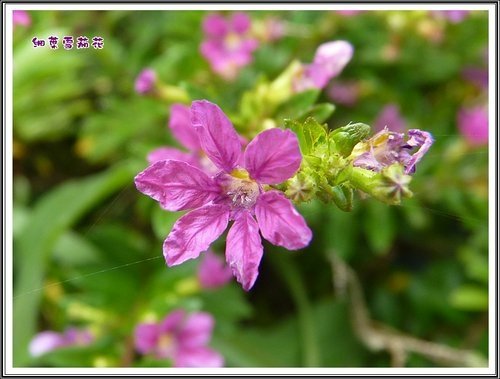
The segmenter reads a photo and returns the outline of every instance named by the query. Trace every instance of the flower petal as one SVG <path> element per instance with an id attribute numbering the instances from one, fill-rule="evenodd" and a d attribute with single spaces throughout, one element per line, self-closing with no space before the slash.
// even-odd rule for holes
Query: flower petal
<path id="1" fill-rule="evenodd" d="M 232 272 L 229 266 L 226 265 L 223 259 L 210 250 L 203 254 L 203 258 L 199 265 L 197 274 L 199 283 L 203 289 L 211 289 L 218 288 L 229 282 L 232 278 Z"/>
<path id="2" fill-rule="evenodd" d="M 259 196 L 255 208 L 255 213 L 260 230 L 263 237 L 275 245 L 282 246 L 290 250 L 300 249 L 308 245 L 312 237 L 312 233 L 302 216 L 296 210 L 288 199 L 278 191 L 269 191 Z"/>
<path id="3" fill-rule="evenodd" d="M 249 212 L 241 212 L 228 232 L 226 246 L 226 260 L 238 282 L 242 284 L 243 289 L 247 291 L 253 286 L 258 275 L 258 269 L 263 253 L 263 248 L 258 230 L 258 225 Z"/>
<path id="4" fill-rule="evenodd" d="M 242 12 L 236 12 L 231 16 L 230 23 L 233 30 L 238 34 L 242 34 L 246 32 L 250 27 L 251 26 L 251 22 L 250 17 L 246 14 Z"/>
<path id="5" fill-rule="evenodd" d="M 321 65 L 329 75 L 330 79 L 338 75 L 352 58 L 354 50 L 353 45 L 346 41 L 338 40 L 321 44 L 316 51 L 313 63 L 316 65 Z"/>
<path id="6" fill-rule="evenodd" d="M 223 16 L 219 14 L 213 13 L 215 14 L 210 14 L 204 18 L 203 23 L 203 30 L 208 36 L 215 37 L 224 37 L 227 33 L 227 22 Z"/>
<path id="7" fill-rule="evenodd" d="M 179 332 L 178 337 L 178 342 L 181 348 L 192 348 L 206 345 L 210 340 L 214 324 L 214 319 L 210 314 L 203 312 L 196 312 L 189 315 L 185 321 L 182 328 Z"/>
<path id="8" fill-rule="evenodd" d="M 65 345 L 65 340 L 64 336 L 59 333 L 51 331 L 44 331 L 37 334 L 31 341 L 29 345 L 29 351 L 31 356 L 36 357 L 40 356 L 48 352 Z"/>
<path id="9" fill-rule="evenodd" d="M 176 138 L 180 143 L 188 149 L 194 152 L 200 150 L 201 148 L 198 135 L 191 123 L 190 112 L 190 108 L 182 104 L 176 104 L 171 105 L 170 112 L 169 127 Z"/>
<path id="10" fill-rule="evenodd" d="M 171 266 L 179 264 L 189 259 L 196 258 L 202 251 L 206 251 L 212 242 L 218 238 L 226 229 L 229 219 L 230 208 L 226 205 L 214 204 L 210 204 L 190 212 L 181 217 L 174 225 L 163 246 L 164 255 L 167 265 Z"/>
<path id="11" fill-rule="evenodd" d="M 153 351 L 156 347 L 158 340 L 159 336 L 159 332 L 157 324 L 148 323 L 144 323 L 136 326 L 134 333 L 134 338 L 135 346 L 136 350 L 142 354 L 146 354 Z"/>
<path id="12" fill-rule="evenodd" d="M 171 312 L 159 323 L 158 328 L 158 333 L 170 333 L 176 330 L 182 323 L 186 316 L 186 312 L 182 309 L 178 309 Z"/>
<path id="13" fill-rule="evenodd" d="M 193 101 L 191 109 L 191 117 L 192 123 L 198 132 L 200 143 L 202 148 L 215 165 L 221 169 L 229 172 L 236 167 L 241 155 L 242 146 L 239 138 L 233 126 L 227 117 L 217 105 L 205 100 Z"/>
<path id="14" fill-rule="evenodd" d="M 405 168 L 405 173 L 407 174 L 414 173 L 416 164 L 420 161 L 425 154 L 433 143 L 434 141 L 431 134 L 428 132 L 417 129 L 410 129 L 408 132 L 409 140 L 406 142 L 408 146 L 413 147 L 419 147 L 418 151 L 413 154 L 409 160 Z"/>
<path id="15" fill-rule="evenodd" d="M 212 179 L 206 174 L 200 170 L 184 162 L 172 160 L 166 160 L 157 162 L 150 166 L 135 177 L 135 183 L 138 190 L 158 201 L 164 209 L 174 211 L 197 208 L 209 202 L 219 195 L 220 189 Z"/>
<path id="16" fill-rule="evenodd" d="M 221 354 L 207 347 L 195 347 L 197 348 L 181 349 L 179 350 L 174 358 L 174 367 L 222 367 L 224 364 L 224 359 Z"/>
<path id="17" fill-rule="evenodd" d="M 262 132 L 253 139 L 248 145 L 245 152 L 245 166 L 252 178 L 262 183 L 271 184 L 277 184 L 282 182 L 289 178 L 299 169 L 302 158 L 297 137 L 292 131 L 275 128 Z"/>
<path id="18" fill-rule="evenodd" d="M 147 159 L 150 165 L 159 161 L 166 160 L 173 160 L 182 161 L 199 168 L 199 162 L 193 154 L 187 153 L 175 148 L 165 147 L 161 147 L 152 151 L 148 154 Z"/>

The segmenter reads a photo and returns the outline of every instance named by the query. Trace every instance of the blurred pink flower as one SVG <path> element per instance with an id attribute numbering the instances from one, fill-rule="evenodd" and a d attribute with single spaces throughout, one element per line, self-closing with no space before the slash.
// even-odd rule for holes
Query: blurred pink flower
<path id="1" fill-rule="evenodd" d="M 336 13 L 340 14 L 338 15 L 346 16 L 348 17 L 357 15 L 366 11 L 358 10 L 337 10 Z"/>
<path id="2" fill-rule="evenodd" d="M 312 88 L 322 89 L 327 85 L 330 80 L 340 74 L 340 73 L 351 59 L 354 51 L 353 47 L 349 42 L 340 40 L 321 44 L 317 49 L 312 64 L 303 65 L 300 75 L 295 78 L 293 85 L 295 92 L 301 92 Z"/>
<path id="3" fill-rule="evenodd" d="M 431 11 L 432 14 L 437 17 L 443 18 L 453 23 L 458 23 L 462 21 L 469 16 L 470 11 L 464 10 L 438 10 L 436 11 Z"/>
<path id="4" fill-rule="evenodd" d="M 214 325 L 214 319 L 210 314 L 203 312 L 196 312 L 188 315 L 184 310 L 176 310 L 167 315 L 160 323 L 143 323 L 136 326 L 135 333 L 135 346 L 138 352 L 142 354 L 151 354 L 158 359 L 171 359 L 174 367 L 222 367 L 224 363 L 223 357 L 217 352 L 207 346 L 211 338 Z"/>
<path id="5" fill-rule="evenodd" d="M 213 289 L 224 286 L 227 283 L 232 280 L 232 272 L 229 266 L 226 265 L 223 259 L 210 250 L 204 254 L 198 269 L 198 279 L 202 288 L 209 289 Z"/>
<path id="6" fill-rule="evenodd" d="M 31 25 L 31 18 L 27 12 L 23 10 L 14 10 L 13 13 L 13 21 L 14 27 L 17 25 L 27 26 Z"/>
<path id="7" fill-rule="evenodd" d="M 146 94 L 152 92 L 155 86 L 157 79 L 156 72 L 152 69 L 143 69 L 139 74 L 136 79 L 135 84 L 135 91 L 140 94 Z"/>
<path id="8" fill-rule="evenodd" d="M 203 30 L 205 34 L 205 38 L 200 47 L 201 54 L 208 60 L 211 66 L 212 70 L 227 80 L 231 80 L 235 79 L 240 69 L 250 63 L 253 59 L 252 53 L 258 46 L 258 41 L 250 35 L 251 20 L 247 14 L 240 12 L 232 14 L 228 20 L 219 14 L 211 14 L 206 17 L 203 22 Z"/>
<path id="9" fill-rule="evenodd" d="M 477 106 L 472 108 L 464 108 L 460 109 L 457 115 L 457 125 L 462 135 L 470 145 L 475 146 L 488 145 L 488 113 L 486 108 L 481 106 Z"/>
<path id="10" fill-rule="evenodd" d="M 399 106 L 395 104 L 387 104 L 379 113 L 377 117 L 373 123 L 373 128 L 376 133 L 382 130 L 387 127 L 390 131 L 398 133 L 404 133 L 407 129 L 407 125 L 406 120 L 402 117 L 400 113 Z"/>
<path id="11" fill-rule="evenodd" d="M 82 330 L 74 328 L 68 328 L 65 332 L 61 333 L 50 331 L 43 331 L 34 336 L 29 345 L 29 352 L 33 357 L 37 357 L 55 349 L 72 346 L 85 346 L 90 344 L 93 342 L 94 338 L 88 330 L 84 329 Z"/>

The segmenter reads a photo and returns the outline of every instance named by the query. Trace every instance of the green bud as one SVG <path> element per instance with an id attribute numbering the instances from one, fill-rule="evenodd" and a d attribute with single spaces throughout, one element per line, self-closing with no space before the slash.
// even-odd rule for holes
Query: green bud
<path id="1" fill-rule="evenodd" d="M 336 205 L 343 211 L 347 212 L 352 211 L 353 203 L 353 192 L 352 188 L 343 185 L 339 185 L 332 188 L 332 198 Z"/>
<path id="2" fill-rule="evenodd" d="M 336 129 L 330 133 L 330 137 L 335 143 L 336 148 L 339 153 L 345 157 L 350 155 L 355 145 L 361 141 L 369 136 L 371 129 L 367 124 L 359 123 L 350 124 L 340 128 Z"/>

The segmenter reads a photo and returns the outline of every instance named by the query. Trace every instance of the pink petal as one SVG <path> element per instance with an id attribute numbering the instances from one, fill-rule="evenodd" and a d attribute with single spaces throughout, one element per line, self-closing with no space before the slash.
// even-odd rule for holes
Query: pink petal
<path id="1" fill-rule="evenodd" d="M 243 289 L 247 291 L 254 285 L 258 275 L 258 269 L 263 253 L 263 248 L 258 230 L 258 225 L 249 212 L 241 212 L 228 232 L 226 246 L 226 260 L 233 272 L 238 282 L 242 284 Z"/>
<path id="2" fill-rule="evenodd" d="M 219 288 L 229 282 L 232 278 L 232 271 L 225 263 L 223 259 L 210 250 L 204 254 L 198 269 L 198 279 L 202 288 L 209 289 Z"/>
<path id="3" fill-rule="evenodd" d="M 193 101 L 191 109 L 191 118 L 193 126 L 197 129 L 201 145 L 203 149 L 208 156 L 217 167 L 228 172 L 235 168 L 240 158 L 242 146 L 239 138 L 233 126 L 227 117 L 217 105 L 205 100 Z"/>
<path id="4" fill-rule="evenodd" d="M 227 33 L 227 22 L 224 17 L 219 14 L 210 14 L 204 18 L 203 23 L 203 30 L 208 36 L 215 37 L 224 37 Z"/>
<path id="5" fill-rule="evenodd" d="M 192 154 L 184 152 L 175 148 L 166 147 L 162 147 L 152 151 L 148 154 L 147 159 L 150 165 L 159 161 L 166 160 L 173 160 L 185 162 L 195 167 L 199 167 L 199 162 L 197 158 Z"/>
<path id="6" fill-rule="evenodd" d="M 312 233 L 302 216 L 296 210 L 288 199 L 278 191 L 269 191 L 259 196 L 255 208 L 255 213 L 260 230 L 263 237 L 275 245 L 282 246 L 290 250 L 300 249 L 308 245 L 312 237 Z"/>
<path id="7" fill-rule="evenodd" d="M 174 359 L 174 367 L 222 367 L 224 364 L 224 359 L 221 354 L 207 347 L 198 347 L 196 348 L 182 349 L 178 351 Z"/>
<path id="8" fill-rule="evenodd" d="M 214 319 L 210 314 L 203 312 L 197 312 L 189 315 L 178 335 L 178 341 L 180 348 L 193 348 L 206 345 L 210 340 L 214 324 Z"/>
<path id="9" fill-rule="evenodd" d="M 169 127 L 176 138 L 183 146 L 192 151 L 197 151 L 201 149 L 198 135 L 191 123 L 190 114 L 190 108 L 182 104 L 173 104 L 170 109 L 170 114 Z"/>
<path id="10" fill-rule="evenodd" d="M 29 345 L 29 351 L 31 356 L 36 357 L 40 356 L 53 350 L 60 347 L 64 346 L 65 342 L 65 339 L 63 335 L 59 333 L 51 331 L 44 331 L 37 334 L 31 341 Z"/>
<path id="11" fill-rule="evenodd" d="M 340 40 L 338 41 L 328 42 L 319 46 L 316 52 L 313 63 L 315 65 L 321 65 L 329 75 L 330 79 L 339 74 L 351 59 L 353 55 L 354 49 L 350 42 Z"/>
<path id="12" fill-rule="evenodd" d="M 159 336 L 159 332 L 157 324 L 147 323 L 136 325 L 134 333 L 134 338 L 135 346 L 136 350 L 142 354 L 146 354 L 152 352 L 156 347 L 158 340 Z"/>
<path id="13" fill-rule="evenodd" d="M 158 330 L 159 333 L 170 333 L 174 331 L 181 326 L 186 316 L 186 312 L 182 309 L 178 309 L 171 312 L 163 319 L 159 325 Z"/>
<path id="14" fill-rule="evenodd" d="M 217 197 L 220 193 L 220 189 L 212 179 L 199 169 L 184 162 L 172 160 L 166 160 L 157 162 L 150 166 L 135 177 L 135 183 L 138 190 L 147 195 L 160 202 L 161 206 L 167 210 L 174 211 L 197 208 L 207 203 Z"/>
<path id="15" fill-rule="evenodd" d="M 297 137 L 292 131 L 275 128 L 262 132 L 253 139 L 248 145 L 245 152 L 245 166 L 252 178 L 262 183 L 271 184 L 278 184 L 293 176 L 300 166 L 302 158 Z"/>
<path id="16" fill-rule="evenodd" d="M 218 238 L 226 229 L 229 219 L 230 208 L 226 205 L 212 204 L 192 211 L 181 217 L 174 225 L 163 246 L 164 255 L 167 265 L 171 266 L 179 264 L 189 259 L 196 258 L 202 251 L 206 251 L 212 242 Z"/>
<path id="17" fill-rule="evenodd" d="M 231 20 L 231 25 L 233 30 L 238 34 L 242 34 L 246 32 L 250 27 L 251 25 L 251 21 L 250 17 L 246 14 L 242 12 L 237 12 L 232 15 Z"/>

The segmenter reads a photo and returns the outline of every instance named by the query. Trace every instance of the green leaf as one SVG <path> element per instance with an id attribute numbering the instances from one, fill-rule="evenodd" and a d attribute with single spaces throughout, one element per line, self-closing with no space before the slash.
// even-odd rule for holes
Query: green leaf
<path id="1" fill-rule="evenodd" d="M 137 166 L 128 163 L 114 167 L 102 173 L 84 179 L 69 181 L 42 197 L 35 206 L 29 221 L 25 227 L 29 232 L 17 243 L 15 254 L 15 263 L 17 271 L 13 313 L 14 325 L 14 366 L 22 366 L 27 364 L 29 360 L 27 347 L 31 337 L 35 334 L 38 315 L 38 309 L 42 293 L 41 290 L 50 254 L 59 237 L 81 217 L 101 201 L 122 187 L 131 183 L 134 174 L 140 170 Z"/>
<path id="2" fill-rule="evenodd" d="M 99 250 L 94 245 L 77 233 L 72 231 L 68 231 L 61 235 L 54 246 L 53 255 L 54 259 L 59 263 L 63 265 L 76 266 L 86 264 L 95 263 L 100 261 L 99 254 L 100 256 Z"/>
<path id="3" fill-rule="evenodd" d="M 280 120 L 288 118 L 294 119 L 298 117 L 309 109 L 315 102 L 319 95 L 320 91 L 315 89 L 299 93 L 294 95 L 287 101 L 280 106 L 277 110 L 276 115 L 276 119 Z"/>
<path id="4" fill-rule="evenodd" d="M 326 139 L 327 134 L 325 126 L 318 123 L 315 119 L 310 117 L 303 122 L 287 119 L 284 120 L 285 127 L 290 129 L 295 132 L 298 138 L 301 151 L 303 155 L 307 155 L 312 152 L 316 145 L 322 141 Z"/>
<path id="5" fill-rule="evenodd" d="M 318 104 L 310 108 L 298 116 L 298 120 L 305 120 L 310 117 L 314 118 L 318 123 L 322 123 L 329 119 L 335 110 L 335 105 L 328 103 L 321 103 L 323 104 Z"/>
<path id="6" fill-rule="evenodd" d="M 336 205 L 342 210 L 346 212 L 352 211 L 353 205 L 353 192 L 352 188 L 343 185 L 339 185 L 331 188 L 332 198 Z"/>
<path id="7" fill-rule="evenodd" d="M 488 309 L 488 293 L 486 288 L 475 285 L 468 284 L 470 285 L 464 285 L 460 287 L 451 294 L 450 299 L 451 304 L 455 307 L 463 310 L 474 311 L 482 311 Z"/>

